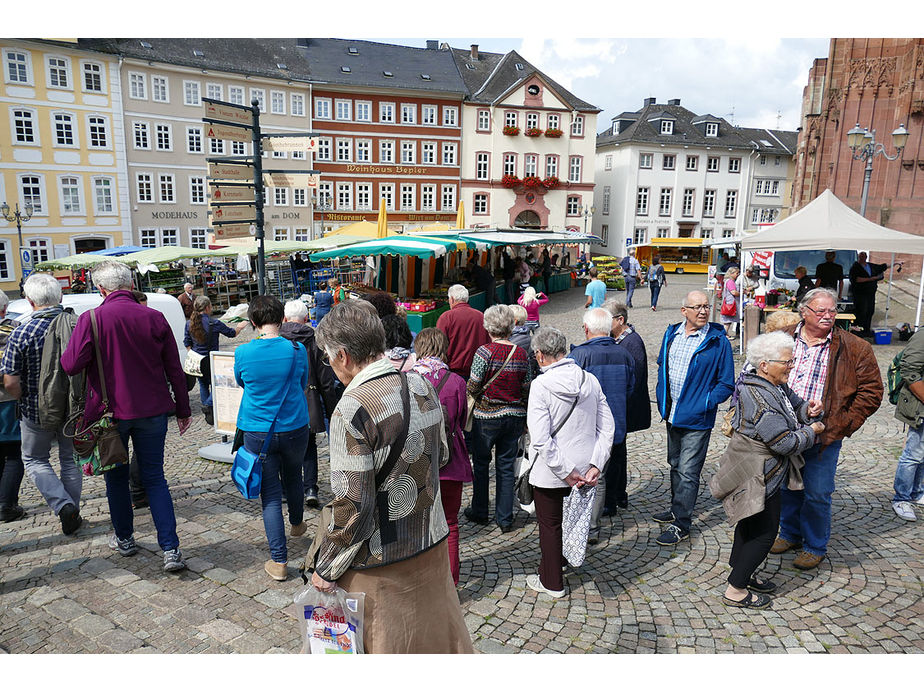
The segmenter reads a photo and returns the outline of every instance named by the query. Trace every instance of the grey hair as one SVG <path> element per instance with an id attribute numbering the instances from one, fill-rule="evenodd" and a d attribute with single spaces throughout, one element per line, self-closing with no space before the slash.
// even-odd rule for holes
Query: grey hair
<path id="1" fill-rule="evenodd" d="M 512 312 L 508 306 L 504 304 L 498 304 L 487 308 L 484 314 L 484 327 L 491 337 L 501 338 L 505 338 L 511 335 L 515 320 Z"/>
<path id="2" fill-rule="evenodd" d="M 784 331 L 771 331 L 748 340 L 746 358 L 749 364 L 757 368 L 761 362 L 779 359 L 783 351 L 793 351 L 795 344 L 794 339 Z"/>
<path id="3" fill-rule="evenodd" d="M 469 300 L 469 292 L 467 288 L 460 284 L 455 284 L 450 286 L 447 292 L 447 296 L 454 301 L 467 303 Z"/>
<path id="4" fill-rule="evenodd" d="M 612 328 L 612 316 L 610 312 L 600 307 L 585 311 L 583 318 L 583 323 L 587 328 L 589 333 L 593 335 L 609 335 Z"/>
<path id="5" fill-rule="evenodd" d="M 304 302 L 299 300 L 293 300 L 286 302 L 284 308 L 284 316 L 286 319 L 299 321 L 307 317 L 309 313 L 308 309 Z"/>
<path id="6" fill-rule="evenodd" d="M 8 296 L 4 291 L 0 290 L 0 312 L 5 311 L 8 306 L 10 301 Z"/>
<path id="7" fill-rule="evenodd" d="M 601 307 L 609 312 L 613 318 L 622 317 L 627 324 L 628 322 L 628 310 L 626 305 L 618 301 L 618 299 L 613 298 L 605 301 L 604 302 Z"/>
<path id="8" fill-rule="evenodd" d="M 514 315 L 515 325 L 523 325 L 527 319 L 528 315 L 526 309 L 522 306 L 518 304 L 509 304 L 508 306 Z"/>
<path id="9" fill-rule="evenodd" d="M 43 273 L 33 273 L 25 281 L 23 287 L 23 293 L 36 307 L 53 306 L 61 303 L 62 292 L 60 283 L 51 274 Z"/>
<path id="10" fill-rule="evenodd" d="M 808 306 L 811 302 L 820 297 L 824 296 L 828 296 L 833 300 L 835 307 L 837 304 L 837 294 L 831 289 L 824 287 L 819 287 L 810 290 L 804 295 L 798 305 L 798 311 L 801 315 L 804 308 Z"/>
<path id="11" fill-rule="evenodd" d="M 347 300 L 335 305 L 324 319 L 316 327 L 316 342 L 332 359 L 340 350 L 344 350 L 355 363 L 364 364 L 383 354 L 385 347 L 385 334 L 383 325 L 374 306 L 367 301 L 357 300 Z"/>
<path id="12" fill-rule="evenodd" d="M 566 353 L 567 343 L 565 335 L 559 330 L 553 327 L 540 327 L 534 334 L 531 340 L 531 348 L 535 351 L 540 351 L 545 355 L 551 357 L 557 357 L 562 356 Z"/>
<path id="13" fill-rule="evenodd" d="M 131 289 L 133 284 L 131 271 L 128 266 L 122 263 L 114 261 L 106 261 L 94 266 L 91 270 L 92 280 L 96 285 L 109 291 L 113 291 L 127 289 Z"/>

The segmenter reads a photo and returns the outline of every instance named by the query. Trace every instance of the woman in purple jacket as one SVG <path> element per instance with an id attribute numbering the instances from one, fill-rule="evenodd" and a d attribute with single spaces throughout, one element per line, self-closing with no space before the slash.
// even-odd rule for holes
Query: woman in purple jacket
<path id="1" fill-rule="evenodd" d="M 458 584 L 460 572 L 458 514 L 461 505 L 462 483 L 471 483 L 473 479 L 472 469 L 462 430 L 467 419 L 466 396 L 466 381 L 456 374 L 451 372 L 446 364 L 449 343 L 445 333 L 436 328 L 425 328 L 419 333 L 415 341 L 417 360 L 412 369 L 425 377 L 435 388 L 442 406 L 447 443 L 450 451 L 449 462 L 440 469 L 440 496 L 449 531 L 448 540 L 450 567 L 454 583 Z"/>

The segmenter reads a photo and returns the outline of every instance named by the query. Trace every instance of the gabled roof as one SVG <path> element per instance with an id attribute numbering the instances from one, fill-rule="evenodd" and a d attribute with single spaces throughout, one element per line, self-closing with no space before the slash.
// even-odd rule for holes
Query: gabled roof
<path id="1" fill-rule="evenodd" d="M 778 154 L 792 156 L 795 152 L 798 133 L 794 131 L 793 132 L 754 128 L 737 128 L 740 134 L 750 141 L 758 152 L 762 154 Z"/>
<path id="2" fill-rule="evenodd" d="M 597 136 L 597 147 L 609 144 L 635 142 L 657 144 L 694 145 L 717 147 L 729 147 L 737 149 L 752 149 L 749 140 L 741 136 L 733 126 L 723 119 L 709 116 L 707 120 L 719 123 L 719 135 L 715 137 L 705 137 L 704 116 L 698 116 L 684 107 L 677 105 L 652 103 L 633 113 L 623 113 L 616 120 L 625 121 L 634 115 L 637 119 L 624 127 L 620 133 L 612 135 L 612 127 Z M 674 118 L 673 134 L 661 134 L 658 121 L 663 118 Z"/>

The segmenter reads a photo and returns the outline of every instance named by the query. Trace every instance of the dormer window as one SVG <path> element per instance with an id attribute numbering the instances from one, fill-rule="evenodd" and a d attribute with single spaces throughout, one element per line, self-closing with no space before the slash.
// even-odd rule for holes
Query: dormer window
<path id="1" fill-rule="evenodd" d="M 667 135 L 673 134 L 673 121 L 669 120 L 661 120 L 660 134 Z"/>
<path id="2" fill-rule="evenodd" d="M 718 123 L 706 123 L 705 133 L 707 137 L 718 137 Z"/>

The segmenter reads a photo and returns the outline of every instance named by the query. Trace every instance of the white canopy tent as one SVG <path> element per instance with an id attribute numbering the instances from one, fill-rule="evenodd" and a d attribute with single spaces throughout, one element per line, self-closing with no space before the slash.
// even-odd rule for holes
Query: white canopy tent
<path id="1" fill-rule="evenodd" d="M 775 225 L 752 234 L 745 234 L 741 240 L 742 250 L 821 250 L 851 248 L 870 249 L 880 252 L 924 254 L 924 237 L 906 233 L 878 225 L 864 218 L 837 198 L 830 189 L 826 189 L 817 198 L 797 212 Z M 920 281 L 915 326 L 920 324 L 921 305 L 924 292 L 924 281 Z"/>

